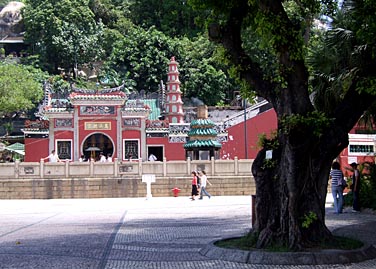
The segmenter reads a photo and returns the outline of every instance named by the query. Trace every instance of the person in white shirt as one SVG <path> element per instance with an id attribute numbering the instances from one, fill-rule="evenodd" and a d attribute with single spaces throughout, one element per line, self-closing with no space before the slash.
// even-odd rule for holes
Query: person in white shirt
<path id="1" fill-rule="evenodd" d="M 201 171 L 200 174 L 201 183 L 200 188 L 200 198 L 198 199 L 202 200 L 203 198 L 203 194 L 204 194 L 209 197 L 210 200 L 211 196 L 206 190 L 207 182 L 209 185 L 213 185 L 208 181 L 206 174 L 206 172 L 205 171 Z"/>
<path id="2" fill-rule="evenodd" d="M 106 158 L 102 152 L 100 154 L 100 158 L 99 162 L 106 162 Z"/>
<path id="3" fill-rule="evenodd" d="M 156 161 L 157 159 L 157 158 L 154 154 L 150 154 L 148 160 L 152 162 Z"/>
<path id="4" fill-rule="evenodd" d="M 58 155 L 55 150 L 52 150 L 50 155 L 44 158 L 41 159 L 44 160 L 49 159 L 49 162 L 60 162 L 60 160 L 58 156 Z"/>
<path id="5" fill-rule="evenodd" d="M 112 156 L 113 155 L 109 154 L 107 156 L 107 162 L 112 162 L 113 160 L 112 161 Z"/>

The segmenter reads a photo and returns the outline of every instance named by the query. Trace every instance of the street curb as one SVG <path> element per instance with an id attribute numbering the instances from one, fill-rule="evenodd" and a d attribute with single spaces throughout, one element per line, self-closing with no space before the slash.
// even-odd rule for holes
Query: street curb
<path id="1" fill-rule="evenodd" d="M 323 250 L 315 252 L 271 252 L 260 250 L 255 250 L 249 251 L 234 249 L 221 248 L 214 245 L 217 240 L 210 243 L 199 251 L 200 254 L 209 258 L 242 263 L 252 264 L 275 265 L 315 265 L 356 263 L 376 258 L 376 248 L 370 244 L 366 244 L 361 248 L 353 250 Z"/>

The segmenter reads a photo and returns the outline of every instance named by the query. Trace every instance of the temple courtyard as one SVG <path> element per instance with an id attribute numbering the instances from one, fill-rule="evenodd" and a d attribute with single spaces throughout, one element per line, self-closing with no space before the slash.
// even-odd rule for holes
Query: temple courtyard
<path id="1" fill-rule="evenodd" d="M 251 227 L 251 196 L 215 196 L 210 199 L 206 197 L 202 200 L 191 201 L 187 196 L 162 198 L 158 197 L 148 198 L 69 199 L 33 200 L 0 200 L 1 215 L 0 222 L 0 268 L 149 268 L 277 268 L 359 268 L 376 268 L 376 259 L 367 260 L 362 262 L 346 264 L 302 265 L 273 265 L 244 263 L 239 260 L 236 253 L 228 256 L 211 251 L 212 242 L 223 238 L 239 236 L 247 232 Z M 376 245 L 376 215 L 369 212 L 353 213 L 347 208 L 344 214 L 338 215 L 333 214 L 329 197 L 327 204 L 327 226 L 339 234 L 352 235 L 372 245 Z M 211 252 L 211 256 L 205 254 Z"/>

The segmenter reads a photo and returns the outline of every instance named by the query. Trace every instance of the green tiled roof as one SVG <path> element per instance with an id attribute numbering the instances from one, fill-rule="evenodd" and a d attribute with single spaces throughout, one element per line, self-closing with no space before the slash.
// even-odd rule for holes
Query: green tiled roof
<path id="1" fill-rule="evenodd" d="M 186 149 L 193 148 L 205 148 L 209 147 L 220 148 L 222 147 L 222 144 L 217 141 L 213 140 L 192 140 L 194 141 L 190 141 L 184 144 L 184 148 Z"/>
<path id="2" fill-rule="evenodd" d="M 217 136 L 217 132 L 214 129 L 210 128 L 196 128 L 194 129 L 190 129 L 189 133 L 188 131 L 188 136 Z"/>
<path id="3" fill-rule="evenodd" d="M 158 120 L 159 117 L 161 112 L 156 99 L 144 99 L 143 101 L 145 105 L 149 106 L 151 110 L 151 111 L 148 118 L 150 120 Z"/>
<path id="4" fill-rule="evenodd" d="M 144 105 L 145 107 L 146 105 L 149 109 L 150 107 L 150 111 L 148 119 L 151 120 L 158 120 L 159 117 L 161 112 L 156 99 L 144 99 L 140 100 L 130 99 L 132 100 L 127 100 L 125 105 L 124 109 L 129 109 L 134 110 L 145 109 Z"/>
<path id="5" fill-rule="evenodd" d="M 191 140 L 184 144 L 184 148 L 187 149 L 214 148 L 221 148 L 222 144 L 216 140 L 217 133 L 214 128 L 215 124 L 212 120 L 208 119 L 196 119 L 191 122 L 190 127 L 190 131 L 188 132 L 188 136 Z"/>
<path id="6" fill-rule="evenodd" d="M 191 128 L 195 128 L 195 126 L 207 126 L 211 127 L 215 126 L 215 124 L 212 120 L 208 119 L 194 119 L 196 120 L 192 120 L 191 125 L 190 123 L 191 127 Z"/>

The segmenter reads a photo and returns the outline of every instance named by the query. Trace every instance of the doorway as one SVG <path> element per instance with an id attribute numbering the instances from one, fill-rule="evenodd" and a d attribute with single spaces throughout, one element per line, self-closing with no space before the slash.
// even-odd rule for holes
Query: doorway
<path id="1" fill-rule="evenodd" d="M 113 156 L 114 152 L 114 145 L 111 139 L 106 135 L 102 133 L 95 133 L 90 135 L 85 139 L 83 144 L 82 145 L 82 153 L 85 157 L 86 160 L 90 160 L 91 158 L 97 161 L 99 160 L 99 156 L 101 152 L 107 157 L 108 156 Z"/>
<path id="2" fill-rule="evenodd" d="M 147 155 L 148 157 L 152 154 L 156 156 L 158 162 L 159 161 L 163 161 L 163 157 L 164 157 L 163 151 L 164 147 L 162 146 L 148 146 Z"/>

